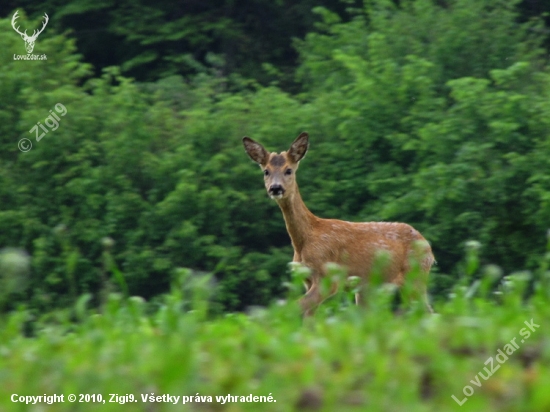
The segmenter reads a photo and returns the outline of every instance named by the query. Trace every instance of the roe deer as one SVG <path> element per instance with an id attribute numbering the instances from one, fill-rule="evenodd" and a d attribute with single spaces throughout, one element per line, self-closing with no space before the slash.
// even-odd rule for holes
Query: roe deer
<path id="1" fill-rule="evenodd" d="M 309 144 L 309 137 L 307 133 L 301 133 L 286 152 L 278 153 L 270 153 L 259 143 L 247 137 L 243 138 L 244 147 L 251 159 L 258 163 L 263 171 L 266 190 L 269 196 L 276 201 L 282 211 L 285 222 L 294 250 L 293 262 L 300 262 L 311 270 L 310 276 L 306 281 L 306 294 L 300 301 L 305 316 L 311 315 L 315 309 L 324 299 L 320 291 L 320 281 L 326 273 L 326 264 L 331 261 L 342 265 L 347 271 L 348 276 L 356 276 L 367 280 L 378 251 L 389 252 L 390 260 L 382 273 L 383 281 L 403 286 L 405 276 L 409 271 L 411 257 L 417 260 L 420 274 L 414 284 L 414 292 L 424 301 L 428 312 L 432 311 L 428 301 L 426 288 L 428 275 L 434 260 L 430 245 L 419 232 L 409 225 L 404 223 L 376 222 L 357 223 L 331 219 L 322 219 L 310 212 L 302 200 L 297 184 L 295 174 L 300 161 L 306 154 Z M 339 285 L 333 284 L 331 293 L 335 293 Z M 364 297 L 356 295 L 356 304 Z"/>

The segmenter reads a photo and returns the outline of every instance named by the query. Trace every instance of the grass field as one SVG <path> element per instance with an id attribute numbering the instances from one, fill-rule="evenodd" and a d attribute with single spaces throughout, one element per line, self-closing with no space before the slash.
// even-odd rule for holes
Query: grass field
<path id="1" fill-rule="evenodd" d="M 24 307 L 0 317 L 0 410 L 5 411 L 295 411 L 550 411 L 550 295 L 548 267 L 543 265 L 538 272 L 513 274 L 496 283 L 495 267 L 476 269 L 475 263 L 444 302 L 435 302 L 436 315 L 426 314 L 420 305 L 413 304 L 396 311 L 392 291 L 387 285 L 372 289 L 367 307 L 349 305 L 350 296 L 345 291 L 325 303 L 314 317 L 302 321 L 295 299 L 277 302 L 268 308 L 251 308 L 249 312 L 213 317 L 208 314 L 208 279 L 195 277 L 186 269 L 156 307 L 136 297 L 111 294 L 100 309 L 87 309 L 89 296 L 81 296 L 75 307 L 38 316 Z M 297 274 L 290 295 L 299 295 Z M 70 402 L 70 394 L 77 396 L 75 402 Z"/>

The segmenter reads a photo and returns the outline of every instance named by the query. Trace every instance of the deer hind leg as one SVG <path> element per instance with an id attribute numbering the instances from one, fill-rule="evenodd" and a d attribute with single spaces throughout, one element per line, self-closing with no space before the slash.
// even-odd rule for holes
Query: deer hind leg
<path id="1" fill-rule="evenodd" d="M 310 316 L 314 314 L 315 310 L 321 302 L 323 300 L 320 292 L 318 283 L 312 283 L 308 289 L 305 295 L 301 298 L 299 302 L 303 312 L 304 317 Z"/>
<path id="2" fill-rule="evenodd" d="M 423 302 L 428 313 L 434 313 L 433 309 L 430 304 L 429 299 L 427 288 L 427 284 L 429 272 L 429 270 L 425 272 L 423 269 L 422 272 L 420 276 L 420 281 L 417 286 L 418 292 L 420 294 L 420 298 Z"/>
<path id="3" fill-rule="evenodd" d="M 423 296 L 424 303 L 427 311 L 429 313 L 435 313 L 431 305 L 430 306 L 428 295 L 426 291 Z"/>
<path id="4" fill-rule="evenodd" d="M 412 287 L 410 291 L 410 298 L 413 300 L 422 301 L 428 313 L 434 313 L 429 301 L 427 286 L 428 277 L 429 273 L 422 269 L 417 275 L 416 279 L 412 280 Z"/>
<path id="5" fill-rule="evenodd" d="M 428 279 L 431 267 L 435 261 L 434 257 L 428 242 L 423 239 L 413 243 L 411 250 L 409 252 L 409 262 L 404 263 L 403 272 L 404 274 L 408 274 L 406 280 L 410 281 L 410 298 L 422 301 L 428 313 L 434 313 L 429 301 L 427 290 Z M 415 279 L 409 279 L 412 274 Z"/>
<path id="6" fill-rule="evenodd" d="M 415 300 L 419 300 L 423 302 L 425 308 L 428 313 L 434 313 L 434 312 L 429 302 L 429 297 L 428 297 L 426 281 L 427 281 L 427 274 L 422 273 L 420 276 L 425 279 L 419 280 L 415 280 L 414 287 L 411 294 L 411 298 Z"/>
<path id="7" fill-rule="evenodd" d="M 318 306 L 324 301 L 337 293 L 339 285 L 335 282 L 331 284 L 330 292 L 324 296 L 321 292 L 319 283 L 310 281 L 311 283 L 309 288 L 306 294 L 301 298 L 300 303 L 305 317 L 313 315 Z"/>
<path id="8" fill-rule="evenodd" d="M 430 304 L 427 289 L 428 279 L 431 268 L 435 261 L 433 254 L 430 248 L 420 262 L 420 275 L 418 281 L 418 286 L 419 292 L 426 308 L 427 312 L 434 313 L 433 309 Z"/>

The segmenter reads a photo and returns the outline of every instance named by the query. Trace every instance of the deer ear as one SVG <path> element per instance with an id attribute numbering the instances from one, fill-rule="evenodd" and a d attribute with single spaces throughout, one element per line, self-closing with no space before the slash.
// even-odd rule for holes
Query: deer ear
<path id="1" fill-rule="evenodd" d="M 250 138 L 246 136 L 242 138 L 245 150 L 251 159 L 256 162 L 262 166 L 267 165 L 269 154 L 261 144 L 255 141 Z"/>
<path id="2" fill-rule="evenodd" d="M 305 155 L 308 149 L 309 143 L 309 136 L 307 132 L 303 132 L 295 139 L 287 153 L 290 158 L 294 163 L 298 163 Z"/>

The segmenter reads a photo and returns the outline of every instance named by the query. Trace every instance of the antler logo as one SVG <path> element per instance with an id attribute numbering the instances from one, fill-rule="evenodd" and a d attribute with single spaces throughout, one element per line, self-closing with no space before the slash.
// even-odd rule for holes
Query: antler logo
<path id="1" fill-rule="evenodd" d="M 38 36 L 44 29 L 49 21 L 49 17 L 46 13 L 44 14 L 45 20 L 41 29 L 39 30 L 34 30 L 33 35 L 29 37 L 26 33 L 26 29 L 23 33 L 18 29 L 20 28 L 15 26 L 16 20 L 18 17 L 18 11 L 16 11 L 12 19 L 12 26 L 15 31 L 22 37 L 25 42 L 25 47 L 29 55 L 34 50 L 35 42 Z"/>

